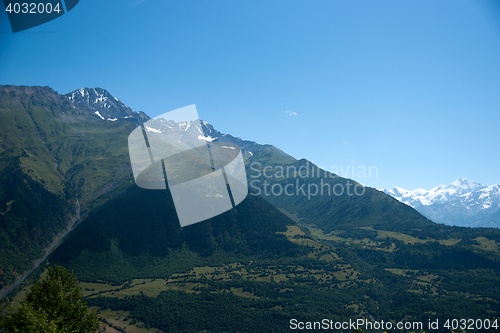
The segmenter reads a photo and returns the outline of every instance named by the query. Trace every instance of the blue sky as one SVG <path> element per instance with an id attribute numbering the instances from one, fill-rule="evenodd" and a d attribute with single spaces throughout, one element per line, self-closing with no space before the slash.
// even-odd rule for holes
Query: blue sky
<path id="1" fill-rule="evenodd" d="M 351 1 L 337 0 L 295 1 L 115 0 L 82 0 L 73 10 L 59 18 L 41 26 L 15 34 L 11 32 L 5 13 L 0 13 L 0 84 L 46 85 L 63 94 L 81 87 L 103 87 L 136 110 L 142 110 L 152 116 L 190 104 L 196 103 L 199 115 L 221 131 L 261 143 L 271 143 L 297 158 L 304 158 L 373 187 L 390 188 L 395 185 L 411 189 L 419 187 L 428 188 L 463 177 L 487 184 L 500 183 L 500 5 L 495 0 L 389 1 Z"/>

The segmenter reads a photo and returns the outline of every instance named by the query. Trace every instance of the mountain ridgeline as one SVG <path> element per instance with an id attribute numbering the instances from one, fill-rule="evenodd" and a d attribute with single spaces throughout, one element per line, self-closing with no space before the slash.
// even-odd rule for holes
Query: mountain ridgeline
<path id="1" fill-rule="evenodd" d="M 429 318 L 498 318 L 500 314 L 500 233 L 498 229 L 450 227 L 433 223 L 415 210 L 384 193 L 322 170 L 306 159 L 297 160 L 274 146 L 260 144 L 219 132 L 207 122 L 200 122 L 206 140 L 233 143 L 241 148 L 247 171 L 249 194 L 241 204 L 218 216 L 184 228 L 180 227 L 169 190 L 144 190 L 134 184 L 126 140 L 132 129 L 150 118 L 143 113 L 135 112 L 105 90 L 84 88 L 62 96 L 48 87 L 1 86 L 0 91 L 0 268 L 1 286 L 4 291 L 39 259 L 54 240 L 66 235 L 47 261 L 64 265 L 77 273 L 88 304 L 102 309 L 101 320 L 108 325 L 148 328 L 170 332 L 287 331 L 290 318 L 306 320 L 360 318 L 425 321 Z M 114 311 L 128 311 L 127 318 L 118 319 Z"/>

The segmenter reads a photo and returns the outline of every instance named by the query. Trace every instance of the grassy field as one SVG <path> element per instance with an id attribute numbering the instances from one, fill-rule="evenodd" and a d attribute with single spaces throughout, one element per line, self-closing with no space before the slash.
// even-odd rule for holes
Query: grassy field
<path id="1" fill-rule="evenodd" d="M 479 245 L 475 245 L 476 248 L 482 250 L 491 252 L 500 253 L 500 244 L 493 240 L 483 237 L 478 237 L 474 239 L 478 242 L 479 242 Z"/>
<path id="2" fill-rule="evenodd" d="M 238 263 L 216 267 L 196 267 L 186 273 L 178 274 L 173 274 L 165 279 L 161 278 L 147 279 L 135 279 L 130 283 L 126 283 L 118 287 L 105 283 L 93 285 L 94 293 L 85 295 L 88 297 L 95 297 L 100 296 L 109 297 L 124 298 L 127 296 L 142 294 L 152 297 L 158 296 L 161 291 L 174 290 L 190 293 L 198 293 L 209 287 L 212 282 L 223 281 L 231 281 L 242 279 L 260 282 L 276 282 L 294 280 L 303 280 L 312 279 L 319 283 L 330 283 L 336 281 L 354 280 L 359 274 L 354 268 L 347 264 L 339 264 L 335 266 L 335 270 L 329 271 L 322 269 L 309 269 L 299 265 L 261 266 L 257 267 L 247 266 Z M 256 296 L 250 293 L 243 293 L 237 289 L 228 289 L 237 296 L 251 298 Z"/>
<path id="3" fill-rule="evenodd" d="M 109 283 L 87 282 L 80 282 L 80 288 L 81 286 L 83 296 L 86 297 L 91 295 L 95 295 L 103 292 L 107 292 L 116 290 L 120 288 L 122 286 L 118 285 L 114 285 Z"/>
<path id="4" fill-rule="evenodd" d="M 326 234 L 320 229 L 314 226 L 309 225 L 307 228 L 311 233 L 311 234 L 319 239 L 346 243 L 350 245 L 359 245 L 374 250 L 387 251 L 391 252 L 395 250 L 397 246 L 394 242 L 388 246 L 384 244 L 386 240 L 394 240 L 402 242 L 405 244 L 422 244 L 432 242 L 437 242 L 446 246 L 452 246 L 460 242 L 460 239 L 420 239 L 407 234 L 382 230 L 377 230 L 372 227 L 360 227 L 359 229 L 371 231 L 375 231 L 377 236 L 373 239 L 368 238 L 358 239 L 354 239 L 341 237 L 343 230 L 336 230 Z M 481 243 L 482 249 L 487 250 L 494 251 L 498 250 L 497 244 L 493 241 L 484 239 L 484 240 L 475 239 Z M 491 244 L 492 242 L 496 244 Z"/>
<path id="5" fill-rule="evenodd" d="M 113 311 L 108 309 L 104 310 L 94 307 L 90 310 L 97 311 L 101 324 L 99 332 L 106 333 L 128 332 L 133 333 L 158 333 L 161 331 L 154 329 L 149 329 L 144 327 L 144 324 L 139 321 L 129 318 L 129 313 L 126 311 Z"/>
<path id="6" fill-rule="evenodd" d="M 421 295 L 426 294 L 434 295 L 434 296 L 438 295 L 439 286 L 441 281 L 441 277 L 433 273 L 418 270 L 414 270 L 394 268 L 386 268 L 385 270 L 394 274 L 405 277 L 411 279 L 411 284 L 407 291 Z"/>
<path id="7" fill-rule="evenodd" d="M 367 238 L 359 239 L 344 238 L 340 236 L 343 232 L 342 230 L 337 230 L 330 233 L 326 234 L 320 229 L 313 226 L 308 226 L 307 228 L 313 236 L 319 238 L 317 239 L 332 241 L 345 243 L 349 245 L 357 245 L 361 246 L 375 250 L 386 251 L 391 251 L 396 247 L 393 243 L 388 246 L 384 246 L 384 242 L 371 239 Z"/>

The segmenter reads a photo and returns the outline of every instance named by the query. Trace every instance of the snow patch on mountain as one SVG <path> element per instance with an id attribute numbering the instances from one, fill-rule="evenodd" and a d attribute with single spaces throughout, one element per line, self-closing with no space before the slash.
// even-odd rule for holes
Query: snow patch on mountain
<path id="1" fill-rule="evenodd" d="M 202 135 L 198 135 L 198 139 L 203 140 L 209 142 L 211 142 L 218 138 L 216 137 L 214 138 L 210 136 L 204 134 Z"/>
<path id="2" fill-rule="evenodd" d="M 157 133 L 159 134 L 163 132 L 160 130 L 146 125 L 145 128 L 146 131 L 151 132 Z"/>
<path id="3" fill-rule="evenodd" d="M 100 118 L 103 120 L 105 120 L 105 118 L 101 115 L 99 111 L 95 111 L 94 113 Z"/>

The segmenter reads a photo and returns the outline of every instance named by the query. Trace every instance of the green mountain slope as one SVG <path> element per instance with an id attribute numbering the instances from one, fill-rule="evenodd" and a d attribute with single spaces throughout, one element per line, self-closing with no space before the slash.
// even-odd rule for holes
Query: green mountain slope
<path id="1" fill-rule="evenodd" d="M 137 125 L 132 121 L 102 122 L 84 109 L 75 107 L 70 100 L 47 87 L 30 87 L 0 86 L 0 238 L 2 242 L 0 249 L 0 288 L 11 283 L 32 266 L 34 260 L 43 256 L 46 247 L 50 245 L 58 235 L 69 229 L 78 216 L 90 210 L 100 196 L 126 183 L 125 178 L 129 176 L 128 153 L 126 146 L 126 134 Z"/>

